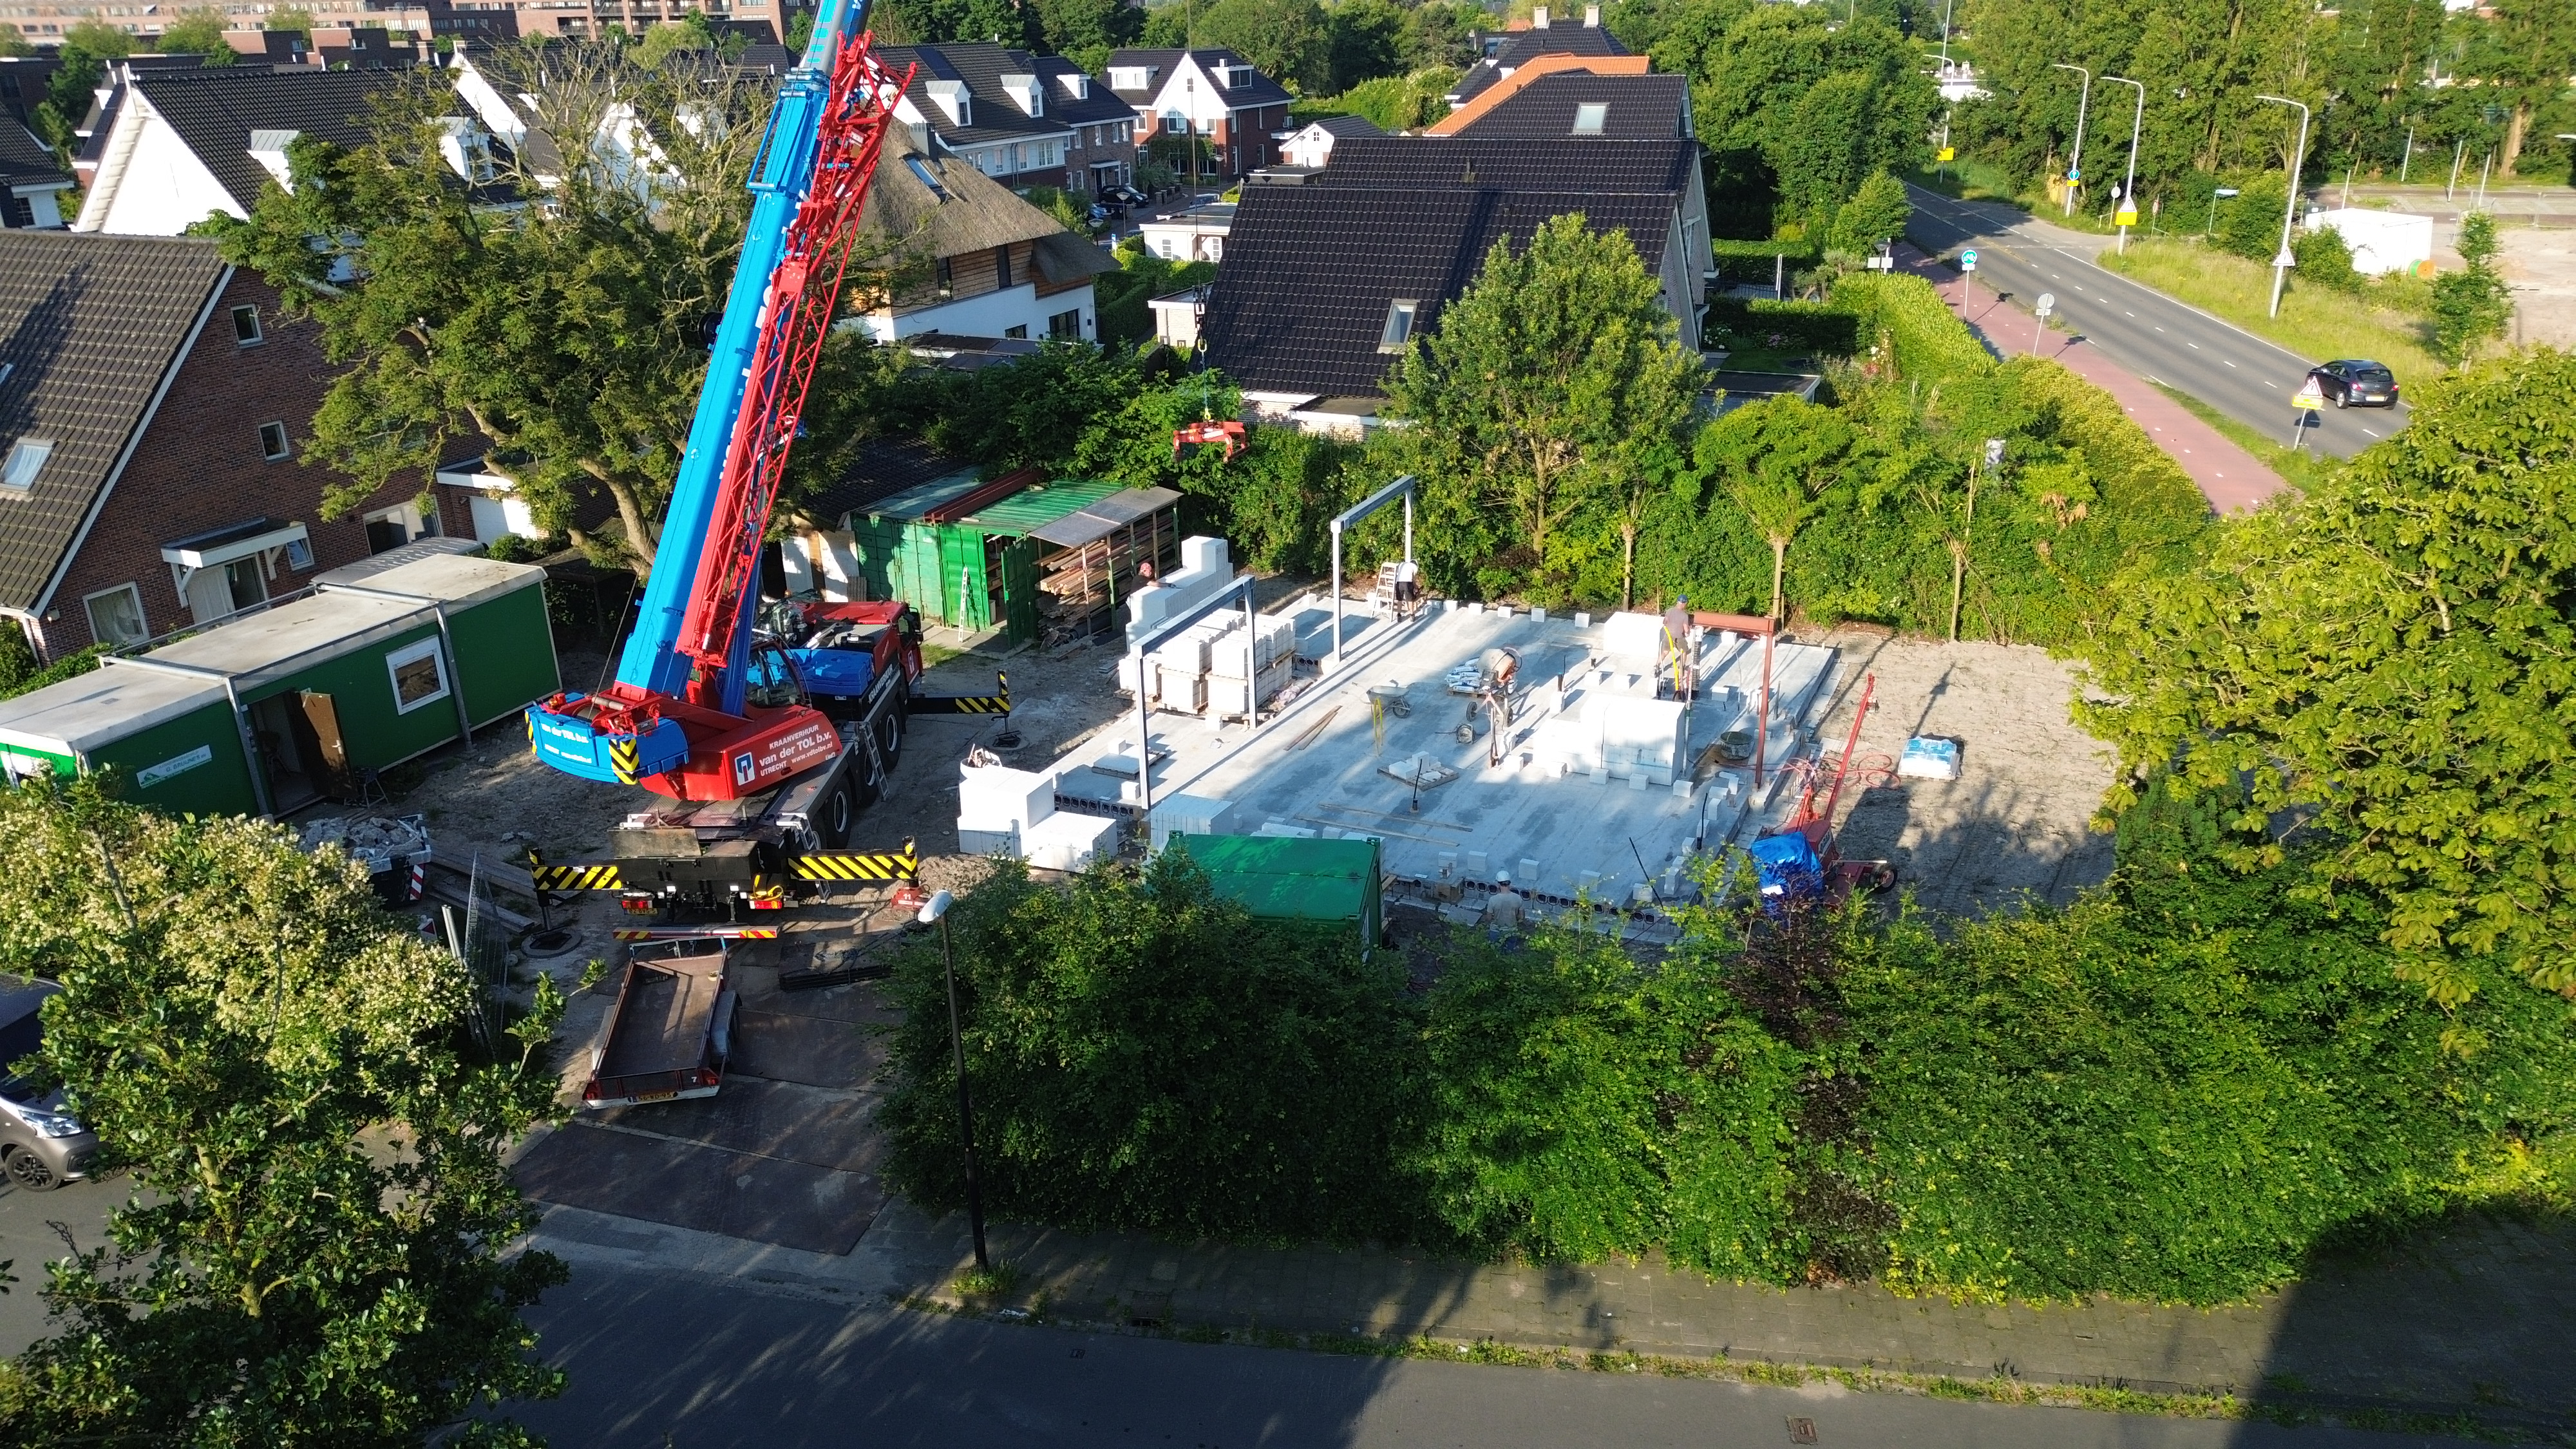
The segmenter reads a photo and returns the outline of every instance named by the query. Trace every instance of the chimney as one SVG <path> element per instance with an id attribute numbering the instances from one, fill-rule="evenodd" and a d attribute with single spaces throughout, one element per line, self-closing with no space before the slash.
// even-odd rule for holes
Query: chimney
<path id="1" fill-rule="evenodd" d="M 1599 29 L 1601 21 L 1601 10 L 1599 4 L 1586 5 L 1584 20 L 1585 28 Z"/>
<path id="2" fill-rule="evenodd" d="M 1545 6 L 1535 7 L 1533 12 L 1532 25 L 1535 29 L 1549 29 L 1550 19 L 1548 10 Z"/>

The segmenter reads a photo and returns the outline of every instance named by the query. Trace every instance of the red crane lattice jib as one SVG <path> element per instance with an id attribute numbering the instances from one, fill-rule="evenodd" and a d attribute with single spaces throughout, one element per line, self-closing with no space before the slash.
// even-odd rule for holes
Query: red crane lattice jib
<path id="1" fill-rule="evenodd" d="M 700 705 L 718 703 L 718 679 L 730 660 L 750 584 L 757 576 L 763 538 L 821 350 L 828 336 L 866 197 L 892 117 L 889 98 L 900 95 L 912 72 L 894 76 L 872 55 L 872 36 L 864 35 L 841 51 L 820 125 L 813 183 L 791 222 L 765 304 L 760 336 L 701 560 L 695 590 L 683 617 L 678 649 L 701 665 L 689 696 Z"/>

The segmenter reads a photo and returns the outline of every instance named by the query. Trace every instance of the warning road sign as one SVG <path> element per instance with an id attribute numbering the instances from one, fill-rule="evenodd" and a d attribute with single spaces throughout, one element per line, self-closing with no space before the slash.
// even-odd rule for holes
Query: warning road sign
<path id="1" fill-rule="evenodd" d="M 2324 402 L 2321 386 L 2315 377 L 2311 376 L 2294 396 L 2292 405 L 2297 409 L 2313 411 L 2321 410 Z"/>

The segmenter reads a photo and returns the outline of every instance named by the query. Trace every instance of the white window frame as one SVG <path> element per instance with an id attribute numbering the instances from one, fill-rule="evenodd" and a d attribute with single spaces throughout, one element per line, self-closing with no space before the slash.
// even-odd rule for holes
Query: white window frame
<path id="1" fill-rule="evenodd" d="M 289 569 L 299 572 L 310 570 L 315 566 L 309 537 L 299 537 L 289 540 L 283 547 L 284 558 Z"/>
<path id="2" fill-rule="evenodd" d="M 1602 136 L 1606 132 L 1607 103 L 1577 103 L 1571 134 L 1578 136 Z"/>
<path id="3" fill-rule="evenodd" d="M 245 349 L 262 345 L 265 341 L 264 330 L 259 315 L 259 309 L 254 305 L 242 305 L 230 308 L 229 314 L 234 331 L 237 347 Z M 247 321 L 247 336 L 243 331 Z"/>
<path id="4" fill-rule="evenodd" d="M 1418 299 L 1394 298 L 1390 302 L 1378 349 L 1381 353 L 1401 353 L 1408 347 L 1419 317 L 1420 303 Z M 1398 318 L 1402 321 L 1402 337 L 1396 335 Z"/>
<path id="5" fill-rule="evenodd" d="M 289 459 L 292 455 L 291 439 L 282 420 L 273 420 L 260 423 L 258 429 L 263 459 L 267 461 L 281 461 Z M 276 450 L 272 451 L 270 445 L 270 429 L 274 429 L 278 444 Z"/>
<path id="6" fill-rule="evenodd" d="M 141 642 L 150 637 L 149 623 L 138 585 L 129 582 L 82 596 L 83 609 L 94 641 L 105 645 L 116 646 Z M 101 631 L 95 607 L 98 601 L 118 595 L 129 595 L 140 632 L 132 638 L 109 638 Z"/>
<path id="7" fill-rule="evenodd" d="M 390 652 L 384 657 L 397 714 L 407 714 L 447 699 L 452 689 L 445 657 L 438 637 L 432 636 Z M 424 659 L 431 660 L 439 684 L 434 692 L 408 702 L 404 701 L 400 677 L 402 669 Z"/>
<path id="8" fill-rule="evenodd" d="M 21 494 L 30 493 L 57 445 L 52 439 L 22 437 L 13 441 L 5 455 L 0 455 L 0 490 Z"/>

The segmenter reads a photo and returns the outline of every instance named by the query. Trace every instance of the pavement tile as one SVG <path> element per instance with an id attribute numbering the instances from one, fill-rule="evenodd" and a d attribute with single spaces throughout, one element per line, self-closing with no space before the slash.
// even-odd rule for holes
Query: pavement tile
<path id="1" fill-rule="evenodd" d="M 601 1114 L 602 1123 L 767 1157 L 782 1158 L 843 1171 L 874 1173 L 890 1145 L 873 1126 L 875 1099 L 796 1083 L 767 1080 L 732 1072 L 717 1096 L 618 1109 Z"/>
<path id="2" fill-rule="evenodd" d="M 873 1083 L 888 1054 L 883 1040 L 850 1022 L 824 1017 L 744 1008 L 738 1009 L 731 1067 L 757 1077 L 831 1088 L 864 1088 Z"/>
<path id="3" fill-rule="evenodd" d="M 521 1189 L 536 1200 L 816 1252 L 848 1253 L 885 1199 L 873 1177 L 796 1162 L 760 1157 L 574 1122 L 549 1134 L 519 1159 L 512 1172 Z"/>

